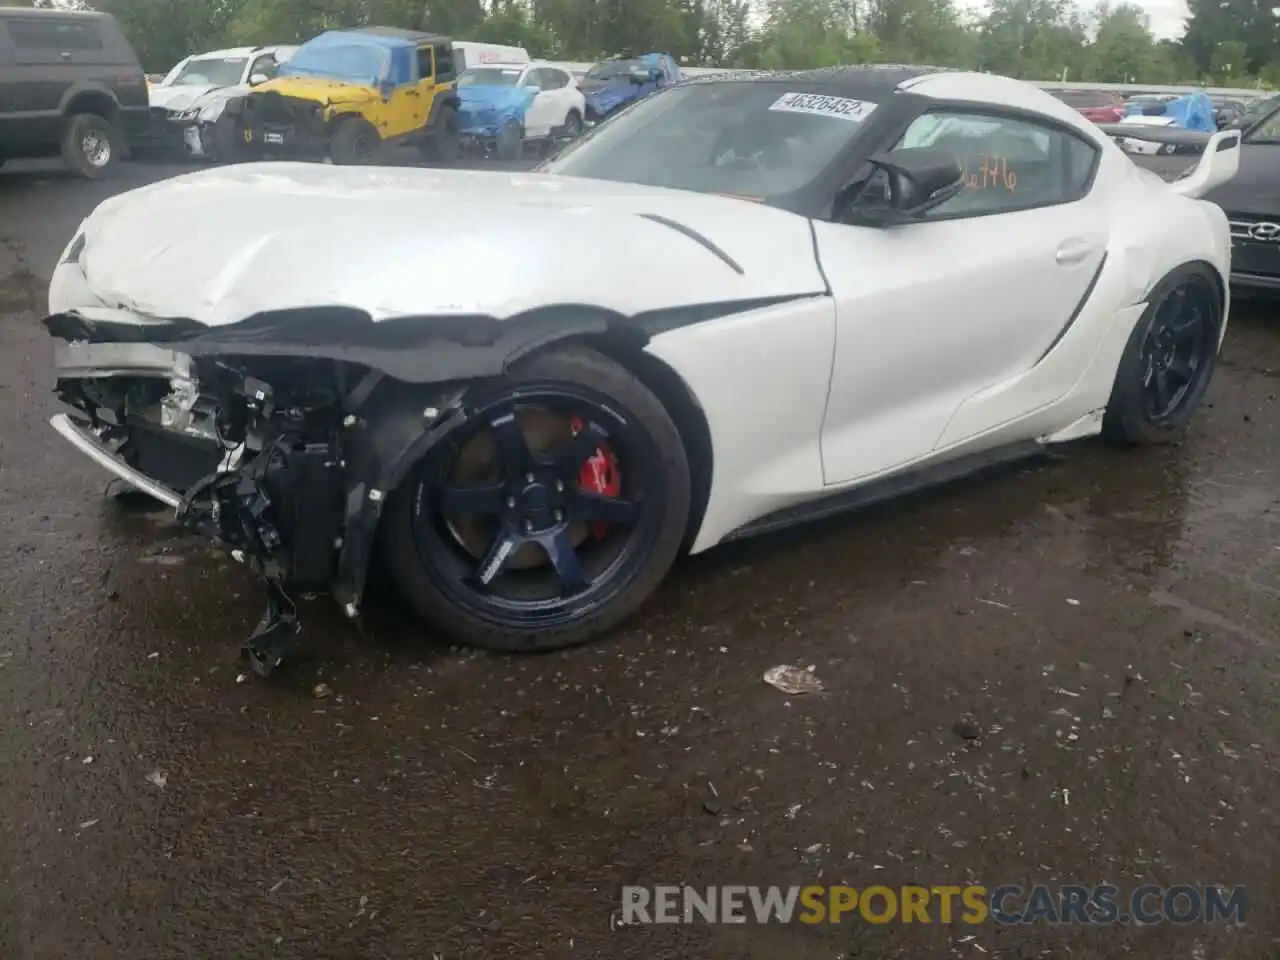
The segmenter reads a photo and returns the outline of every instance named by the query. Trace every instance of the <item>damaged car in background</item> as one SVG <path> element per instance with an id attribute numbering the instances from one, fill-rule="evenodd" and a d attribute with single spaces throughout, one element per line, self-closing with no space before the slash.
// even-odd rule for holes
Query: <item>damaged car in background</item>
<path id="1" fill-rule="evenodd" d="M 495 651 L 547 650 L 583 642 L 623 622 L 657 589 L 682 547 L 692 551 L 857 506 L 1098 433 L 1127 444 L 1178 439 L 1207 389 L 1227 322 L 1231 238 L 1223 211 L 1197 197 L 1236 173 L 1240 133 L 1215 133 L 1193 173 L 1171 185 L 1137 168 L 1098 128 L 1035 86 L 984 74 L 877 66 L 693 81 L 669 87 L 588 133 L 532 174 L 261 163 L 206 170 L 109 198 L 77 230 L 52 278 L 47 329 L 57 339 L 56 392 L 72 410 L 52 419 L 56 431 L 98 464 L 173 508 L 184 525 L 222 544 L 263 578 L 268 608 L 246 648 L 257 671 L 269 672 L 299 640 L 292 590 L 327 588 L 350 618 L 359 616 L 375 542 L 408 603 L 440 634 Z M 582 267 L 620 245 L 631 252 L 627 272 Z"/>
<path id="2" fill-rule="evenodd" d="M 248 95 L 252 88 L 273 79 L 298 47 L 278 45 L 226 49 L 188 57 L 179 63 L 157 83 L 150 86 L 149 95 L 155 135 L 162 144 L 196 159 L 231 159 L 235 154 L 238 131 L 230 118 L 224 119 L 227 102 Z"/>

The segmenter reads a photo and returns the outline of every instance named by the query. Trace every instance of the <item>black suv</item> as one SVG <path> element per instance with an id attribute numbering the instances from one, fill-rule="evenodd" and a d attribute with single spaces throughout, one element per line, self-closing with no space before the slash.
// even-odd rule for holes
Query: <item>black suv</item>
<path id="1" fill-rule="evenodd" d="M 102 176 L 128 153 L 131 141 L 144 138 L 149 128 L 149 97 L 145 76 L 137 58 L 113 17 L 104 14 L 52 11 L 0 6 L 0 165 L 7 159 L 61 156 L 72 170 L 89 179 Z"/>

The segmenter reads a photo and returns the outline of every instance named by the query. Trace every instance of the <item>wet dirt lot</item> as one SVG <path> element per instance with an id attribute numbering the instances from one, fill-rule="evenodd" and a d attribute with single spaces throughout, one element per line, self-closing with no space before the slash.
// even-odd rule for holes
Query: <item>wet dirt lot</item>
<path id="1" fill-rule="evenodd" d="M 137 499 L 104 497 L 107 477 L 49 430 L 51 344 L 37 325 L 42 283 L 79 220 L 108 193 L 179 170 L 137 165 L 111 185 L 76 182 L 39 167 L 0 174 L 0 540 L 7 567 L 0 591 L 0 957 L 25 958 L 681 958 L 1274 958 L 1280 954 L 1276 909 L 1280 783 L 1280 317 L 1263 308 L 1238 306 L 1208 403 L 1183 446 L 1150 452 L 1075 446 L 1062 461 L 1015 470 L 857 516 L 687 559 L 639 619 L 604 643 L 562 655 L 509 659 L 447 649 L 416 627 L 390 595 L 374 599 L 362 633 L 321 600 L 301 611 L 315 653 L 272 681 L 240 680 L 236 649 L 259 615 L 261 598 L 248 578 Z M 1245 926 L 884 925 L 616 926 L 622 884 L 1037 884 L 1244 884 L 1251 898 Z M 813 668 L 826 692 L 791 698 L 761 682 L 765 669 L 785 662 Z"/>

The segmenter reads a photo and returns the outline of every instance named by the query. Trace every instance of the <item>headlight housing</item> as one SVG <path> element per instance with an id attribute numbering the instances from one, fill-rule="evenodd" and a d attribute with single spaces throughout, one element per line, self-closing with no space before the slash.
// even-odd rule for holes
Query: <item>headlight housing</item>
<path id="1" fill-rule="evenodd" d="M 75 236 L 64 252 L 60 260 L 60 265 L 75 264 L 79 262 L 84 250 L 86 242 L 85 234 L 82 228 Z"/>

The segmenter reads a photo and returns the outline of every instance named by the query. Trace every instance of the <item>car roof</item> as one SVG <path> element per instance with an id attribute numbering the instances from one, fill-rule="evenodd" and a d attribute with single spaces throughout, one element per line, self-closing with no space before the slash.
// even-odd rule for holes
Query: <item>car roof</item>
<path id="1" fill-rule="evenodd" d="M 998 75 L 931 66 L 902 64 L 869 64 L 780 72 L 758 71 L 695 77 L 682 81 L 680 85 L 722 84 L 749 81 L 824 88 L 832 94 L 883 103 L 896 94 L 905 93 L 935 100 L 1026 110 L 1038 114 L 1077 131 L 1091 141 L 1098 142 L 1108 139 L 1094 125 L 1073 108 L 1031 83 Z"/>
<path id="2" fill-rule="evenodd" d="M 956 71 L 941 67 L 893 64 L 865 64 L 863 65 L 838 66 L 792 71 L 744 71 L 725 74 L 702 75 L 685 79 L 684 83 L 696 84 L 711 83 L 728 83 L 750 81 L 829 86 L 852 96 L 889 95 L 910 81 L 930 74 Z"/>
<path id="3" fill-rule="evenodd" d="M 445 36 L 398 28 L 377 26 L 367 26 L 331 31 L 335 33 L 357 34 L 389 41 L 389 45 L 417 45 L 430 42 L 449 42 L 449 38 Z"/>

